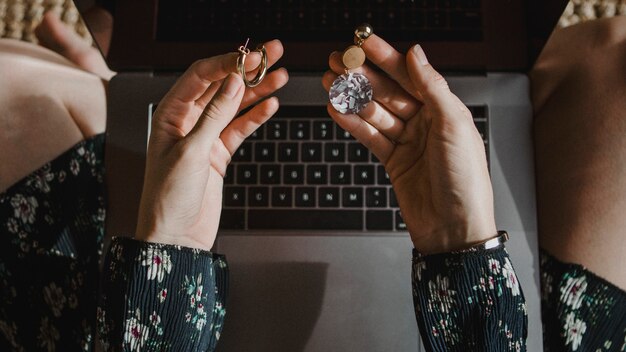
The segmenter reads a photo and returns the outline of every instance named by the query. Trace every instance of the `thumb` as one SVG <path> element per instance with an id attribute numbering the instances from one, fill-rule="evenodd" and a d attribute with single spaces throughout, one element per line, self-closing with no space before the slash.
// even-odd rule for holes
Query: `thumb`
<path id="1" fill-rule="evenodd" d="M 243 96 L 243 82 L 239 75 L 231 72 L 224 80 L 220 88 L 202 112 L 196 124 L 190 132 L 188 137 L 193 140 L 199 139 L 199 143 L 204 144 L 207 150 L 236 115 Z"/>
<path id="2" fill-rule="evenodd" d="M 411 48 L 407 54 L 407 70 L 410 78 L 415 88 L 417 89 L 416 96 L 421 96 L 424 103 L 436 105 L 445 105 L 451 102 L 451 93 L 447 83 L 443 76 L 430 65 L 424 52 L 420 45 L 416 45 Z"/>

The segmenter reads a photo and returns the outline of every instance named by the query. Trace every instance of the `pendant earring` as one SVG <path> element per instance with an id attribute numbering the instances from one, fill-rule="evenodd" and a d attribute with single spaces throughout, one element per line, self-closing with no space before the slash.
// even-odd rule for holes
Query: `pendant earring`
<path id="1" fill-rule="evenodd" d="M 334 109 L 343 114 L 356 114 L 366 107 L 368 103 L 372 100 L 373 92 L 371 84 L 364 74 L 349 71 L 364 65 L 366 56 L 361 46 L 373 33 L 372 27 L 368 24 L 363 24 L 355 29 L 354 44 L 345 49 L 342 55 L 342 61 L 345 67 L 345 73 L 339 76 L 333 83 L 329 91 L 329 99 Z"/>
<path id="2" fill-rule="evenodd" d="M 267 66 L 268 62 L 266 50 L 263 44 L 253 50 L 260 53 L 261 57 L 261 62 L 257 68 L 258 71 L 255 77 L 250 81 L 247 79 L 245 67 L 245 63 L 246 57 L 251 51 L 247 47 L 249 41 L 249 37 L 245 44 L 238 48 L 239 54 L 237 61 L 237 68 L 244 82 L 247 87 L 254 87 L 260 84 L 264 78 L 267 71 Z"/>

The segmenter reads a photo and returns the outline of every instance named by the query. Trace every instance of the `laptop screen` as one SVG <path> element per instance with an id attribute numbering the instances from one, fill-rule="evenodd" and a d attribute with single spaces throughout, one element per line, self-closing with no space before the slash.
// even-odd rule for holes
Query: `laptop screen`
<path id="1" fill-rule="evenodd" d="M 263 40 L 279 38 L 285 42 L 296 42 L 300 41 L 319 42 L 335 41 L 350 37 L 355 27 L 363 22 L 375 24 L 376 32 L 386 38 L 391 38 L 395 41 L 478 41 L 483 40 L 482 25 L 482 0 L 470 0 L 369 1 L 359 0 L 339 1 L 335 0 L 277 1 L 226 0 L 222 1 L 174 0 L 159 0 L 157 8 L 156 41 L 169 41 L 201 42 L 211 38 L 220 38 L 227 41 L 239 41 L 247 36 Z"/>
<path id="2" fill-rule="evenodd" d="M 322 71 L 326 69 L 328 54 L 335 50 L 340 50 L 352 41 L 354 26 L 365 22 L 371 24 L 376 32 L 402 51 L 418 42 L 428 51 L 430 61 L 442 71 L 484 72 L 488 70 L 507 71 L 525 71 L 532 65 L 565 6 L 566 1 L 520 0 L 503 1 L 489 0 L 347 0 L 141 0 L 127 1 L 99 0 L 102 6 L 111 12 L 114 17 L 113 39 L 107 61 L 110 67 L 117 71 L 180 71 L 197 59 L 235 50 L 249 38 L 253 44 L 276 38 L 281 39 L 286 47 L 282 64 L 293 71 Z M 75 0 L 80 10 L 89 7 L 85 5 L 93 0 Z"/>

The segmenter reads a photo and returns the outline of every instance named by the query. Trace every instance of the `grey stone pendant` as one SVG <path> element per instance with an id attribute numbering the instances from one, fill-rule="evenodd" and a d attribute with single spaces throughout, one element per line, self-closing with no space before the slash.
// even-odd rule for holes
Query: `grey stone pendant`
<path id="1" fill-rule="evenodd" d="M 371 84 L 365 75 L 358 73 L 348 73 L 340 76 L 334 81 L 329 91 L 329 98 L 332 105 L 337 111 L 343 114 L 355 114 L 364 109 L 371 100 L 372 100 L 373 92 Z"/>

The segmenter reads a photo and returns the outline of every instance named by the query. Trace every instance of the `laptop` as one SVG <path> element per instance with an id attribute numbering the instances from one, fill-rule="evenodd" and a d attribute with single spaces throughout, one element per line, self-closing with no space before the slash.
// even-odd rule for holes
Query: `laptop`
<path id="1" fill-rule="evenodd" d="M 349 46 L 356 25 L 368 21 L 376 33 L 403 51 L 419 41 L 435 67 L 444 73 L 452 90 L 469 106 L 486 145 L 494 191 L 497 226 L 512 235 L 508 247 L 527 300 L 529 323 L 528 350 L 542 351 L 537 235 L 529 81 L 524 73 L 530 68 L 563 10 L 566 1 L 426 0 L 369 1 L 307 0 L 134 0 L 109 3 L 115 23 L 108 63 L 118 74 L 109 83 L 106 158 L 108 194 L 107 235 L 133 235 L 142 186 L 150 121 L 156 105 L 184 69 L 197 59 L 236 50 L 249 36 L 254 44 L 278 37 L 286 48 L 279 65 L 289 68 L 291 82 L 278 93 L 282 107 L 275 116 L 240 147 L 228 169 L 224 190 L 224 209 L 214 250 L 227 255 L 231 272 L 227 317 L 217 351 L 422 351 L 411 295 L 411 244 L 386 173 L 374 157 L 326 115 L 328 96 L 320 84 L 330 52 Z"/>

